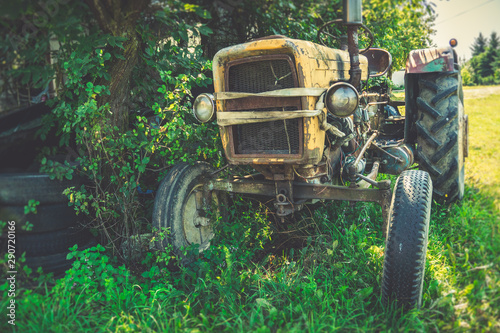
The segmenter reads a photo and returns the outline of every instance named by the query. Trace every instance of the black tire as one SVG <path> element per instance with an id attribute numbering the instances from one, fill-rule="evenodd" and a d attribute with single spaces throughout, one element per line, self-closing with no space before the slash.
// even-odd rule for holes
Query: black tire
<path id="1" fill-rule="evenodd" d="M 66 259 L 69 252 L 67 249 L 66 251 L 54 254 L 44 256 L 40 256 L 26 257 L 25 264 L 34 270 L 41 266 L 45 273 L 51 272 L 56 273 L 61 273 L 69 269 L 72 265 L 74 259 Z M 78 247 L 78 250 L 81 251 L 91 247 L 98 245 L 95 239 L 91 237 L 91 240 L 85 244 Z"/>
<path id="2" fill-rule="evenodd" d="M 465 120 L 463 102 L 463 94 L 459 70 L 454 72 L 421 74 L 418 78 L 419 94 L 416 100 L 418 110 L 416 126 L 417 132 L 417 155 L 420 168 L 428 172 L 433 180 L 435 199 L 450 202 L 463 199 L 464 190 L 464 160 Z"/>
<path id="3" fill-rule="evenodd" d="M 83 182 L 77 178 L 62 181 L 54 180 L 50 180 L 49 176 L 45 174 L 33 173 L 0 173 L 0 204 L 5 205 L 26 205 L 30 199 L 36 200 L 43 204 L 68 203 L 68 198 L 62 193 L 66 188 L 75 186 L 76 187 L 80 186 Z"/>
<path id="4" fill-rule="evenodd" d="M 61 230 L 43 233 L 25 234 L 16 234 L 15 244 L 16 250 L 16 255 L 19 256 L 25 252 L 27 257 L 40 256 L 46 256 L 58 253 L 67 252 L 70 247 L 76 244 L 81 246 L 87 243 L 92 237 L 92 236 L 88 230 L 77 228 L 69 228 Z M 3 243 L 7 242 L 5 235 L 2 237 Z M 2 250 L 6 249 L 6 245 L 2 245 Z"/>
<path id="5" fill-rule="evenodd" d="M 79 222 L 83 220 L 82 216 L 77 216 L 73 207 L 69 207 L 67 203 L 63 203 L 59 204 L 55 204 L 39 205 L 37 208 L 37 214 L 24 214 L 24 206 L 0 206 L 0 220 L 5 221 L 16 221 L 16 233 L 35 233 L 53 231 L 64 229 L 70 227 L 74 227 L 78 226 Z M 28 220 L 33 226 L 30 231 L 25 231 L 20 228 L 25 225 Z"/>
<path id="6" fill-rule="evenodd" d="M 177 254 L 185 258 L 181 250 L 194 243 L 199 245 L 199 252 L 207 249 L 213 236 L 213 229 L 211 224 L 204 226 L 194 226 L 194 219 L 199 216 L 196 207 L 195 196 L 195 192 L 202 189 L 203 182 L 210 178 L 210 174 L 213 170 L 209 164 L 202 162 L 198 162 L 192 166 L 185 163 L 181 163 L 177 165 L 169 172 L 160 185 L 156 195 L 153 213 L 153 225 L 157 230 L 162 231 L 168 228 L 170 234 L 163 239 L 157 241 L 155 245 L 158 249 L 163 250 L 170 244 L 175 252 Z M 217 216 L 219 205 L 219 197 L 217 192 L 213 191 L 212 197 Z"/>
<path id="7" fill-rule="evenodd" d="M 409 308 L 421 306 L 427 246 L 433 187 L 431 179 L 426 171 L 415 170 L 409 170 L 403 172 L 397 180 L 392 199 L 388 220 L 388 228 L 386 242 L 382 286 L 382 299 L 386 303 L 396 300 L 398 306 Z"/>

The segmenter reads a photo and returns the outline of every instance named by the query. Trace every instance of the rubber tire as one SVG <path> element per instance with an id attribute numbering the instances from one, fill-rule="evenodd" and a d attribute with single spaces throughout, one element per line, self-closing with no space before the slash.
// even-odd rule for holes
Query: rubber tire
<path id="1" fill-rule="evenodd" d="M 80 246 L 85 244 L 93 237 L 87 229 L 73 228 L 67 228 L 62 230 L 43 233 L 23 234 L 16 234 L 16 255 L 19 256 L 24 252 L 26 252 L 26 257 L 41 256 L 45 256 L 63 252 L 67 252 L 70 247 L 76 244 Z M 6 249 L 6 246 L 2 246 L 2 249 Z M 3 239 L 4 243 L 7 239 Z"/>
<path id="2" fill-rule="evenodd" d="M 185 212 L 184 210 L 190 196 L 191 191 L 197 186 L 203 184 L 204 180 L 209 179 L 213 169 L 209 164 L 202 162 L 198 162 L 194 165 L 190 165 L 185 163 L 181 163 L 177 165 L 169 172 L 160 185 L 156 194 L 153 215 L 153 227 L 161 231 L 167 227 L 169 231 L 169 235 L 163 239 L 156 242 L 155 247 L 160 250 L 164 250 L 168 245 L 172 245 L 174 252 L 185 260 L 190 261 L 181 251 L 191 244 L 186 235 L 183 221 Z M 213 236 L 213 230 L 210 225 L 202 228 L 204 234 L 208 239 L 204 242 L 202 237 L 200 237 L 202 241 L 199 248 L 200 253 L 208 247 Z M 214 191 L 213 194 L 218 193 Z"/>
<path id="3" fill-rule="evenodd" d="M 430 174 L 433 181 L 435 199 L 441 202 L 450 202 L 462 199 L 464 194 L 464 142 L 465 120 L 463 102 L 463 94 L 459 70 L 454 72 L 421 74 L 418 81 L 419 93 L 416 102 L 418 108 L 416 125 L 417 133 L 417 155 L 420 168 Z"/>
<path id="4" fill-rule="evenodd" d="M 24 214 L 24 206 L 0 206 L 0 220 L 5 221 L 16 221 L 16 232 L 21 233 L 35 233 L 53 231 L 59 230 L 70 227 L 76 227 L 83 220 L 81 216 L 77 216 L 73 207 L 69 207 L 67 203 L 55 204 L 39 205 L 37 208 L 37 214 Z M 21 226 L 25 225 L 26 221 L 29 221 L 33 226 L 31 230 L 27 231 L 21 229 Z"/>
<path id="5" fill-rule="evenodd" d="M 406 308 L 421 307 L 429 227 L 433 188 L 431 178 L 427 172 L 418 170 L 406 170 L 399 176 L 396 183 L 388 216 L 388 227 L 385 250 L 382 286 L 382 298 L 385 304 L 397 300 L 397 305 Z"/>
<path id="6" fill-rule="evenodd" d="M 34 270 L 35 270 L 39 267 L 42 267 L 45 273 L 52 272 L 56 274 L 64 272 L 70 268 L 71 268 L 74 259 L 66 259 L 69 252 L 67 249 L 66 251 L 54 254 L 43 256 L 38 256 L 26 257 L 25 264 Z M 82 246 L 78 246 L 78 250 L 82 251 L 93 246 L 98 245 L 96 241 L 92 236 L 91 240 Z"/>
<path id="7" fill-rule="evenodd" d="M 66 180 L 61 181 L 55 180 L 50 180 L 49 176 L 45 174 L 35 173 L 0 173 L 0 204 L 5 205 L 26 205 L 30 199 L 36 200 L 43 204 L 68 203 L 68 198 L 62 194 L 66 188 L 75 186 L 76 187 L 82 184 L 81 179 L 75 177 L 71 180 Z"/>

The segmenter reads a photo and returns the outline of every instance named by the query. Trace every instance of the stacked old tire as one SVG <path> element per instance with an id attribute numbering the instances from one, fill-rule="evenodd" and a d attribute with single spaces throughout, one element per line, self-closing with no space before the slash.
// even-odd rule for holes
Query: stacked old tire
<path id="1" fill-rule="evenodd" d="M 62 192 L 68 187 L 80 187 L 82 182 L 77 179 L 59 181 L 50 179 L 48 175 L 37 173 L 0 173 L 0 220 L 5 222 L 10 221 L 15 221 L 15 244 L 18 269 L 20 268 L 19 258 L 25 253 L 25 264 L 35 270 L 40 267 L 46 272 L 62 273 L 71 266 L 71 261 L 66 259 L 70 247 L 77 244 L 79 250 L 94 245 L 93 238 L 89 230 L 84 227 L 84 222 L 81 215 L 76 215 L 75 210 L 68 205 L 68 198 Z M 36 214 L 25 212 L 25 207 L 31 199 L 40 203 L 36 206 Z M 5 231 L 1 235 L 2 252 L 6 251 L 7 236 Z M 25 229 L 27 222 L 33 226 L 29 229 Z"/>

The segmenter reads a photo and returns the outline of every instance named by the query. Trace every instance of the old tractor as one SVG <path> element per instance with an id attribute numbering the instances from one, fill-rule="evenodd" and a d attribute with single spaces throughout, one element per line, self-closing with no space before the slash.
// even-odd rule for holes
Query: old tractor
<path id="1" fill-rule="evenodd" d="M 225 155 L 230 166 L 244 165 L 252 167 L 257 173 L 242 177 L 230 176 L 218 179 L 219 171 L 202 162 L 192 165 L 182 163 L 173 167 L 159 186 L 153 214 L 153 225 L 158 229 L 169 228 L 169 235 L 157 244 L 162 249 L 169 243 L 177 252 L 191 244 L 199 244 L 199 252 L 207 248 L 213 235 L 211 220 L 225 193 L 266 196 L 273 200 L 277 216 L 284 218 L 308 204 L 320 200 L 344 200 L 352 202 L 374 202 L 381 205 L 386 242 L 381 295 L 385 301 L 396 300 L 403 305 L 413 307 L 421 303 L 432 198 L 450 201 L 462 198 L 464 190 L 464 159 L 467 155 L 467 118 L 464 114 L 460 72 L 455 51 L 451 47 L 411 51 L 408 59 L 405 78 L 405 102 L 392 101 L 388 93 L 363 90 L 367 78 L 385 75 L 393 60 L 387 51 L 371 47 L 373 38 L 367 27 L 362 23 L 361 0 L 344 0 L 344 19 L 329 22 L 319 29 L 319 39 L 330 36 L 326 29 L 332 25 L 344 25 L 347 31 L 339 50 L 307 41 L 291 39 L 283 36 L 270 36 L 220 50 L 213 59 L 214 94 L 201 94 L 194 100 L 193 113 L 200 122 L 217 121 Z M 364 30 L 372 42 L 360 51 L 358 43 L 358 30 Z M 378 173 L 399 175 L 392 191 L 390 180 L 377 181 Z M 405 116 L 400 115 L 396 108 L 405 105 Z"/>

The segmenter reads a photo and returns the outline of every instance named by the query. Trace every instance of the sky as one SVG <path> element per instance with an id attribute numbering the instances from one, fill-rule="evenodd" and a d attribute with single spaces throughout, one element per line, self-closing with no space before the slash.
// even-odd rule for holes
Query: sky
<path id="1" fill-rule="evenodd" d="M 492 31 L 496 31 L 500 37 L 500 0 L 431 0 L 436 6 L 434 8 L 437 15 L 434 28 L 437 32 L 431 37 L 437 46 L 448 46 L 450 38 L 455 38 L 459 41 L 456 50 L 460 58 L 471 59 L 471 53 L 470 47 L 480 32 L 488 39 Z"/>

